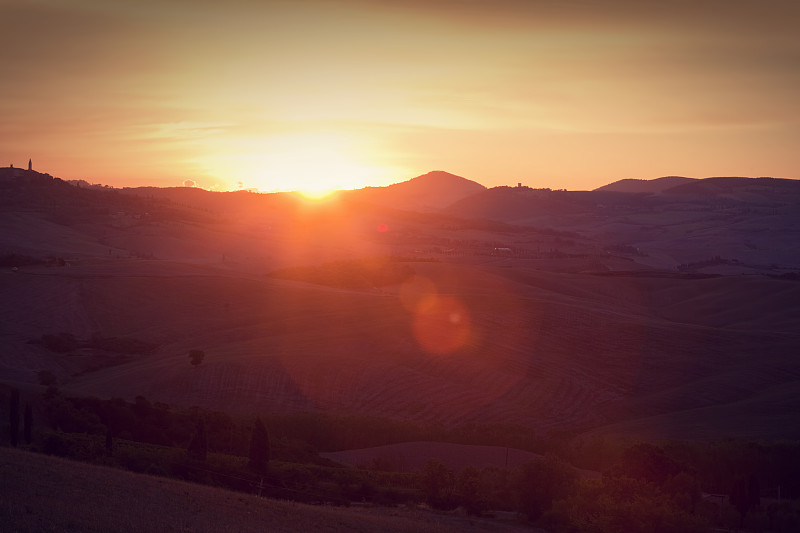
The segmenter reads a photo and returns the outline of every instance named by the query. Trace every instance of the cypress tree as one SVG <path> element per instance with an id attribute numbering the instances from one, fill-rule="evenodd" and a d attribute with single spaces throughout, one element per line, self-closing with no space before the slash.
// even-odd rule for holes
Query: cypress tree
<path id="1" fill-rule="evenodd" d="M 270 453 L 269 439 L 267 431 L 261 419 L 257 418 L 255 422 L 251 438 L 248 467 L 254 472 L 262 474 L 266 472 Z"/>
<path id="2" fill-rule="evenodd" d="M 197 366 L 201 364 L 203 360 L 205 355 L 203 350 L 195 349 L 189 351 L 190 362 L 193 366 Z"/>
<path id="3" fill-rule="evenodd" d="M 19 390 L 15 388 L 11 390 L 11 395 L 9 405 L 9 411 L 10 433 L 9 437 L 11 446 L 16 447 L 18 443 L 19 427 L 19 407 L 20 397 Z"/>
<path id="4" fill-rule="evenodd" d="M 24 410 L 23 425 L 23 433 L 25 442 L 29 445 L 32 443 L 32 410 L 31 405 L 27 403 Z"/>
<path id="5" fill-rule="evenodd" d="M 740 477 L 736 479 L 730 493 L 730 502 L 737 510 L 740 514 L 740 528 L 743 528 L 745 519 L 749 511 L 757 507 L 760 503 L 760 489 L 758 480 L 756 476 L 752 474 L 748 477 Z"/>
<path id="6" fill-rule="evenodd" d="M 109 457 L 113 455 L 113 442 L 112 431 L 109 426 L 107 429 L 105 440 L 105 447 L 106 453 Z"/>
<path id="7" fill-rule="evenodd" d="M 198 421 L 196 431 L 187 449 L 187 454 L 189 458 L 200 461 L 206 461 L 207 457 L 207 438 L 204 420 L 201 417 Z"/>

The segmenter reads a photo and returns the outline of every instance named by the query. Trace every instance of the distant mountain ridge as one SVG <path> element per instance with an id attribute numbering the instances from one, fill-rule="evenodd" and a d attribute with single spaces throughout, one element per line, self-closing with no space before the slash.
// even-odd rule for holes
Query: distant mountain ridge
<path id="1" fill-rule="evenodd" d="M 766 194 L 800 193 L 800 180 L 766 177 L 751 178 L 745 177 L 711 177 L 683 183 L 669 189 L 665 192 L 684 194 L 707 195 L 740 193 L 744 191 L 765 193 Z"/>
<path id="2" fill-rule="evenodd" d="M 622 179 L 594 189 L 594 191 L 617 192 L 640 193 L 659 193 L 676 186 L 697 181 L 698 179 L 678 176 L 667 176 L 649 180 L 645 179 Z"/>
<path id="3" fill-rule="evenodd" d="M 487 190 L 486 187 L 474 181 L 444 171 L 436 170 L 416 177 L 409 180 L 382 187 L 369 187 L 352 191 L 343 191 L 344 197 L 360 201 L 402 209 L 426 211 L 441 209 L 471 195 Z"/>

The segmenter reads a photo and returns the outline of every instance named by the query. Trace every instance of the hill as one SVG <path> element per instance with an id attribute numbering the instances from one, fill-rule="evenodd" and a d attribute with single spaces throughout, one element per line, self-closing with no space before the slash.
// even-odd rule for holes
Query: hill
<path id="1" fill-rule="evenodd" d="M 687 193 L 568 192 L 511 187 L 489 189 L 466 197 L 439 213 L 404 211 L 344 198 L 309 203 L 293 196 L 175 190 L 145 192 L 84 190 L 50 177 L 38 183 L 12 183 L 1 197 L 0 251 L 5 253 L 0 283 L 1 380 L 35 384 L 44 370 L 52 374 L 65 394 L 133 398 L 242 413 L 312 411 L 383 417 L 437 424 L 517 424 L 537 434 L 619 434 L 644 436 L 796 438 L 798 425 L 796 345 L 800 344 L 800 286 L 797 282 L 800 210 L 778 182 L 746 181 L 747 202 Z M 372 269 L 382 275 L 381 263 L 392 276 L 365 276 L 361 283 L 342 283 L 340 277 Z M 200 366 L 189 365 L 187 352 L 204 349 L 206 357 Z M 153 349 L 120 353 L 119 346 L 147 346 Z"/>
<path id="2" fill-rule="evenodd" d="M 636 179 L 623 179 L 600 187 L 594 190 L 596 191 L 638 193 L 658 193 L 679 185 L 695 181 L 695 178 L 690 178 L 675 176 L 667 176 L 650 180 Z"/>
<path id="3" fill-rule="evenodd" d="M 131 473 L 0 447 L 0 475 L 4 479 L 0 491 L 0 522 L 6 531 L 115 531 L 119 533 L 153 531 L 242 532 L 262 532 L 288 533 L 300 531 L 345 532 L 365 532 L 382 531 L 398 533 L 410 532 L 453 533 L 466 530 L 493 532 L 532 531 L 530 527 L 408 509 L 352 508 L 332 508 L 275 500 L 167 479 Z"/>
<path id="4" fill-rule="evenodd" d="M 685 268 L 723 274 L 783 273 L 800 267 L 800 234 L 797 229 L 800 222 L 800 181 L 768 178 L 710 178 L 689 182 L 666 189 L 659 193 L 599 190 L 593 191 L 563 191 L 522 187 L 496 187 L 460 200 L 443 211 L 455 217 L 480 217 L 540 229 L 550 229 L 572 234 L 570 247 L 560 242 L 559 251 L 574 254 L 596 254 L 601 250 L 615 255 L 627 250 L 626 256 L 633 261 L 628 270 Z M 607 265 L 612 269 L 620 269 L 618 265 Z M 586 239 L 579 243 L 575 237 Z"/>
<path id="5" fill-rule="evenodd" d="M 799 425 L 785 423 L 797 414 L 792 395 L 775 396 L 776 391 L 796 386 L 797 363 L 793 356 L 800 329 L 800 285 L 793 281 L 725 278 L 693 279 L 602 277 L 580 274 L 550 274 L 523 268 L 510 269 L 439 263 L 414 263 L 418 281 L 448 296 L 439 304 L 444 315 L 465 317 L 453 326 L 438 325 L 402 305 L 413 285 L 378 292 L 336 289 L 199 270 L 164 262 L 144 261 L 140 263 L 74 266 L 68 269 L 25 269 L 0 277 L 6 299 L 4 377 L 32 381 L 40 369 L 57 374 L 65 393 L 130 398 L 140 395 L 170 404 L 202 406 L 246 413 L 318 410 L 451 424 L 476 423 L 519 423 L 543 434 L 551 430 L 583 431 L 629 420 L 653 419 L 646 432 L 671 432 L 672 426 L 658 424 L 658 417 L 693 408 L 717 408 L 717 416 L 700 427 L 686 427 L 685 437 L 702 437 L 736 431 L 738 435 L 790 438 Z M 103 337 L 135 339 L 159 346 L 152 354 L 136 355 L 126 363 L 91 369 L 104 357 L 113 363 L 115 354 L 75 350 L 61 355 L 29 341 L 57 332 L 69 332 L 83 340 L 100 331 Z M 207 352 L 202 366 L 190 366 L 185 354 L 196 347 Z M 758 425 L 731 427 L 726 420 L 759 416 Z"/>
<path id="6" fill-rule="evenodd" d="M 433 171 L 409 180 L 384 187 L 371 187 L 345 192 L 346 197 L 362 202 L 389 206 L 400 209 L 419 211 L 427 211 L 436 210 L 447 206 L 461 199 L 486 189 L 483 185 L 459 176 L 442 171 Z"/>

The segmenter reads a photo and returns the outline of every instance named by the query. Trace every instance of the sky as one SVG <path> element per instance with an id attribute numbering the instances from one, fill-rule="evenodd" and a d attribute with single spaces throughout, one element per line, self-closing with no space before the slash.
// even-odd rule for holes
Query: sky
<path id="1" fill-rule="evenodd" d="M 316 190 L 388 185 L 434 170 L 444 170 L 490 186 L 515 184 L 585 191 L 622 178 L 650 179 L 667 175 L 800 177 L 800 2 L 793 0 L 230 0 L 0 0 L 0 165 L 26 166 L 31 157 L 35 169 L 60 177 L 116 186 L 179 186 L 187 180 L 209 189 Z"/>

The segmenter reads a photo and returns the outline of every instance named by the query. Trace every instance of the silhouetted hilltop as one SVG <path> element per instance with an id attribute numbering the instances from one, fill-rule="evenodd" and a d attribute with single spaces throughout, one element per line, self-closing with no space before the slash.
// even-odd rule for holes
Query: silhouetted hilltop
<path id="1" fill-rule="evenodd" d="M 15 185 L 32 184 L 44 184 L 51 183 L 54 179 L 51 175 L 32 170 L 28 170 L 15 167 L 0 167 L 0 186 L 7 188 Z"/>
<path id="2" fill-rule="evenodd" d="M 447 207 L 444 212 L 455 216 L 466 217 L 485 218 L 503 221 L 516 221 L 527 218 L 534 214 L 573 213 L 582 210 L 588 199 L 586 195 L 579 192 L 563 191 L 553 191 L 549 189 L 533 189 L 526 187 L 518 187 L 500 186 L 482 191 L 460 200 Z"/>
<path id="3" fill-rule="evenodd" d="M 653 210 L 687 209 L 686 205 L 692 205 L 691 209 L 714 209 L 729 205 L 763 207 L 785 206 L 800 203 L 800 180 L 764 178 L 718 177 L 702 179 L 675 177 L 665 177 L 652 180 L 621 180 L 591 191 L 572 191 L 502 186 L 484 190 L 455 202 L 443 210 L 448 214 L 466 218 L 487 218 L 500 221 L 519 223 L 526 220 L 557 216 L 580 215 L 604 218 Z"/>
<path id="4" fill-rule="evenodd" d="M 361 211 L 368 209 L 366 203 L 378 207 L 412 211 L 434 211 L 477 192 L 487 190 L 484 186 L 470 180 L 442 171 L 433 171 L 406 181 L 383 187 L 367 187 L 362 189 L 339 191 L 331 197 L 320 202 L 313 202 L 315 212 L 345 209 L 357 204 Z M 255 214 L 266 209 L 279 210 L 288 215 L 303 210 L 310 202 L 298 194 L 290 192 L 268 193 L 256 193 L 248 191 L 221 192 L 189 187 L 138 187 L 121 189 L 123 193 L 149 198 L 164 200 L 177 204 L 220 213 L 234 213 L 238 215 Z"/>
<path id="5" fill-rule="evenodd" d="M 200 209 L 222 215 L 229 214 L 244 215 L 270 208 L 276 208 L 280 205 L 296 203 L 296 199 L 287 194 L 275 193 L 264 194 L 247 191 L 211 191 L 194 187 L 135 187 L 120 190 L 125 194 L 165 201 L 175 204 Z"/>
<path id="6" fill-rule="evenodd" d="M 47 210 L 49 214 L 54 215 L 65 210 L 74 211 L 82 208 L 99 209 L 108 209 L 115 203 L 113 189 L 100 190 L 96 189 L 86 189 L 74 186 L 59 178 L 32 170 L 26 170 L 9 167 L 0 168 L 0 205 L 14 207 L 39 208 Z"/>
<path id="7" fill-rule="evenodd" d="M 800 199 L 800 180 L 765 177 L 756 178 L 738 177 L 712 177 L 678 185 L 665 190 L 665 193 L 674 194 L 704 196 L 731 195 L 740 195 L 742 200 L 750 199 L 752 201 L 765 200 L 782 202 Z"/>
<path id="8" fill-rule="evenodd" d="M 658 193 L 676 186 L 696 181 L 696 178 L 691 178 L 676 176 L 667 176 L 649 180 L 643 179 L 623 179 L 594 189 L 594 191 L 641 193 Z"/>
<path id="9" fill-rule="evenodd" d="M 594 191 L 576 191 L 541 189 L 534 189 L 527 187 L 500 186 L 485 190 L 456 202 L 443 210 L 450 215 L 466 218 L 485 218 L 500 221 L 526 224 L 528 220 L 537 225 L 542 224 L 545 218 L 547 226 L 557 222 L 553 217 L 585 215 L 602 215 L 611 211 L 649 208 L 658 201 L 656 197 L 646 193 L 634 193 L 598 190 Z"/>
<path id="10" fill-rule="evenodd" d="M 471 195 L 486 190 L 485 186 L 471 180 L 442 171 L 432 171 L 409 180 L 384 187 L 369 187 L 353 191 L 347 191 L 345 197 L 359 201 L 390 206 L 394 208 L 425 211 L 440 209 Z"/>

